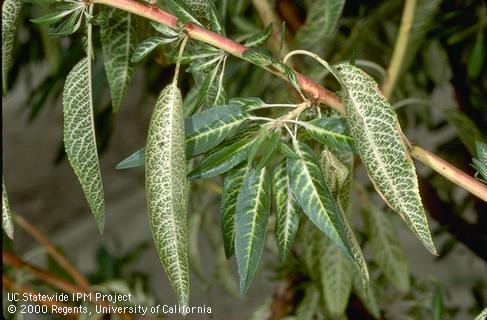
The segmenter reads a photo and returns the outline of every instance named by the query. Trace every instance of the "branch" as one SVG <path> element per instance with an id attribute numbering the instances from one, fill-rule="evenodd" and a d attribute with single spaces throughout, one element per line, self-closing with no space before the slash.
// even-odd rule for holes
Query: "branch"
<path id="1" fill-rule="evenodd" d="M 177 18 L 170 14 L 158 8 L 144 5 L 133 0 L 93 0 L 94 3 L 103 4 L 111 6 L 146 18 L 166 25 L 177 29 Z M 189 23 L 184 26 L 184 30 L 190 38 L 204 42 L 225 51 L 238 58 L 243 59 L 243 54 L 248 48 L 232 40 L 193 24 Z M 301 89 L 314 99 L 332 108 L 342 115 L 346 112 L 340 97 L 320 85 L 307 77 L 295 71 L 296 76 Z M 419 147 L 423 152 L 416 153 L 412 152 L 411 155 L 432 168 L 439 173 L 444 175 L 449 173 L 444 170 L 436 170 L 435 168 L 445 167 L 451 172 L 461 172 L 457 168 L 422 148 L 417 145 L 417 151 Z M 468 191 L 473 190 L 479 191 L 475 195 L 487 202 L 487 190 L 480 182 L 463 173 L 463 178 L 455 180 L 457 184 Z M 272 69 L 267 68 L 265 69 L 287 80 L 286 76 Z M 410 2 L 416 0 L 407 0 Z"/>
<path id="2" fill-rule="evenodd" d="M 44 236 L 40 230 L 35 227 L 19 214 L 15 214 L 14 217 L 16 223 L 40 243 L 44 246 L 46 250 L 56 261 L 60 266 L 64 268 L 83 289 L 88 290 L 89 288 L 89 284 L 85 278 L 81 273 L 51 242 Z"/>
<path id="3" fill-rule="evenodd" d="M 417 0 L 406 0 L 405 3 L 400 27 L 398 36 L 395 45 L 391 60 L 386 75 L 382 91 L 385 97 L 389 99 L 391 97 L 397 81 L 408 45 L 410 33 L 413 24 Z"/>

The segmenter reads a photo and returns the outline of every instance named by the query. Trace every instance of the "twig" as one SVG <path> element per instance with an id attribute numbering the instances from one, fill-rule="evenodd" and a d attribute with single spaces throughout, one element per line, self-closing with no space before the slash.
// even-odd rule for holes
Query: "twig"
<path id="1" fill-rule="evenodd" d="M 46 250 L 56 261 L 60 266 L 64 268 L 83 289 L 88 290 L 90 286 L 86 279 L 81 273 L 51 242 L 43 235 L 41 231 L 27 221 L 25 218 L 18 214 L 15 214 L 14 217 L 16 223 L 40 243 L 44 246 Z"/>
<path id="2" fill-rule="evenodd" d="M 177 28 L 177 18 L 170 14 L 157 8 L 148 6 L 132 0 L 94 0 L 95 3 L 108 5 L 149 19 L 164 24 L 173 28 Z M 198 26 L 190 23 L 187 23 L 184 28 L 190 38 L 204 42 L 229 53 L 236 57 L 243 59 L 243 54 L 248 48 L 227 38 Z M 320 85 L 302 74 L 295 72 L 298 83 L 302 90 L 316 100 L 332 108 L 341 114 L 345 114 L 345 110 L 340 97 Z M 465 175 L 463 179 L 458 180 L 456 183 L 467 190 L 475 189 L 481 191 L 481 196 L 477 195 L 483 200 L 487 199 L 487 193 L 482 184 L 471 177 Z M 433 167 L 447 166 L 450 171 L 460 171 L 440 158 L 428 152 L 421 154 L 419 160 L 428 165 Z M 288 81 L 286 76 L 272 69 L 266 68 L 266 70 L 275 74 Z M 443 175 L 445 171 L 439 170 L 437 172 Z M 413 158 L 418 156 L 412 153 Z"/>
<path id="3" fill-rule="evenodd" d="M 401 23 L 390 63 L 386 75 L 382 91 L 385 97 L 389 99 L 391 96 L 397 82 L 409 41 L 410 33 L 412 28 L 417 2 L 417 0 L 406 0 L 404 7 Z"/>

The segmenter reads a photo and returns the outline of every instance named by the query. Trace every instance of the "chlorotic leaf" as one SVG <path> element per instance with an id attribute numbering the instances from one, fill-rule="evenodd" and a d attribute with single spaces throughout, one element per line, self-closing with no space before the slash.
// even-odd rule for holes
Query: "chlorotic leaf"
<path id="1" fill-rule="evenodd" d="M 2 227 L 4 231 L 10 239 L 14 239 L 14 226 L 12 216 L 9 205 L 7 192 L 3 179 L 3 175 L 2 178 Z"/>
<path id="2" fill-rule="evenodd" d="M 402 140 L 401 131 L 397 117 L 388 101 L 380 92 L 374 80 L 359 68 L 348 64 L 341 64 L 338 68 L 342 84 L 345 88 L 344 102 L 346 111 L 347 122 L 358 152 L 377 191 L 391 208 L 398 212 L 409 227 L 431 253 L 436 254 L 436 250 L 429 230 L 428 223 L 419 193 L 417 177 L 414 165 Z"/>
<path id="3" fill-rule="evenodd" d="M 150 122 L 147 140 L 145 158 L 145 183 L 148 209 L 153 238 L 161 261 L 172 286 L 176 293 L 179 304 L 187 306 L 189 301 L 188 247 L 187 224 L 186 216 L 187 204 L 187 191 L 184 126 L 181 94 L 175 83 L 171 83 L 163 89 L 158 98 Z"/>
<path id="4" fill-rule="evenodd" d="M 235 249 L 240 279 L 240 292 L 243 297 L 246 292 L 254 275 L 263 250 L 270 206 L 270 187 L 269 178 L 265 167 L 259 170 L 251 169 L 245 178 L 244 182 L 237 199 L 237 203 L 235 223 Z"/>
<path id="5" fill-rule="evenodd" d="M 409 269 L 405 255 L 401 247 L 392 222 L 386 212 L 382 212 L 372 204 L 370 202 L 366 207 L 369 227 L 370 243 L 377 265 L 382 269 L 387 280 L 398 289 L 403 292 L 408 292 L 410 284 L 409 279 Z"/>
<path id="6" fill-rule="evenodd" d="M 5 0 L 2 5 L 2 82 L 3 94 L 6 95 L 8 88 L 8 74 L 13 64 L 12 59 L 17 23 L 18 18 L 23 4 L 23 0 Z"/>
<path id="7" fill-rule="evenodd" d="M 291 184 L 292 191 L 299 205 L 311 221 L 326 235 L 331 239 L 344 255 L 351 259 L 360 272 L 363 280 L 364 287 L 367 287 L 369 279 L 367 267 L 360 248 L 356 240 L 340 205 L 335 202 L 332 195 L 326 185 L 317 159 L 310 147 L 300 141 L 295 144 L 295 150 L 300 159 L 287 158 L 287 163 L 288 173 Z"/>
<path id="8" fill-rule="evenodd" d="M 105 209 L 103 187 L 99 164 L 94 127 L 93 104 L 91 77 L 91 63 L 87 57 L 76 64 L 67 76 L 64 88 L 63 95 L 64 131 L 64 144 L 66 153 L 69 161 L 74 171 L 80 182 L 90 207 L 93 213 L 100 232 L 103 232 L 105 221 Z"/>
<path id="9" fill-rule="evenodd" d="M 222 201 L 220 210 L 221 214 L 221 224 L 223 240 L 226 258 L 228 259 L 233 255 L 235 248 L 235 220 L 237 201 L 238 194 L 243 184 L 244 179 L 247 174 L 249 168 L 246 164 L 233 169 L 225 176 L 224 180 Z"/>
<path id="10" fill-rule="evenodd" d="M 201 154 L 216 146 L 224 140 L 236 133 L 240 125 L 247 119 L 248 115 L 240 106 L 232 105 L 225 105 L 223 106 L 217 106 L 198 113 L 187 119 L 185 123 L 186 137 L 186 149 L 187 155 L 191 157 L 197 155 Z"/>
<path id="11" fill-rule="evenodd" d="M 105 8 L 106 23 L 103 23 L 100 29 L 101 41 L 104 58 L 104 63 L 111 94 L 113 110 L 117 112 L 128 89 L 129 84 L 133 74 L 133 67 L 130 62 L 135 46 L 136 41 L 135 22 L 133 15 L 114 8 Z"/>
<path id="12" fill-rule="evenodd" d="M 297 31 L 296 40 L 298 47 L 309 48 L 314 45 L 315 42 L 329 41 L 336 30 L 338 21 L 342 13 L 342 11 L 346 0 L 323 0 L 319 1 L 315 1 L 309 6 L 305 24 Z"/>
<path id="13" fill-rule="evenodd" d="M 276 216 L 276 225 L 275 229 L 278 248 L 281 261 L 285 260 L 294 243 L 299 223 L 298 205 L 292 193 L 291 187 L 287 170 L 286 162 L 282 161 L 275 169 L 273 175 L 273 195 L 275 200 Z"/>
<path id="14" fill-rule="evenodd" d="M 327 238 L 323 238 L 321 243 L 322 251 L 320 258 L 320 268 L 321 282 L 323 289 L 325 302 L 327 309 L 333 318 L 344 314 L 350 295 L 352 287 L 352 276 L 353 266 L 348 258 L 344 256 L 336 246 Z"/>

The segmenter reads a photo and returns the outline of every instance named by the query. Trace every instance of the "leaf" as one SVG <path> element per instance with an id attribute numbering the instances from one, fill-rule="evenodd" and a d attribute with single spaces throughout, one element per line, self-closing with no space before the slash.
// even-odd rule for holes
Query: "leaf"
<path id="1" fill-rule="evenodd" d="M 326 147 L 324 147 L 320 157 L 320 165 L 325 181 L 333 196 L 340 204 L 344 212 L 347 213 L 350 206 L 352 181 L 353 175 L 353 154 L 346 151 L 335 151 L 336 154 Z"/>
<path id="2" fill-rule="evenodd" d="M 8 197 L 7 192 L 4 181 L 2 175 L 2 228 L 9 238 L 13 240 L 14 236 L 14 225 L 13 220 L 8 201 Z"/>
<path id="3" fill-rule="evenodd" d="M 484 32 L 479 28 L 476 35 L 475 42 L 469 56 L 468 63 L 467 73 L 470 78 L 474 79 L 478 77 L 481 73 L 484 62 L 484 59 L 481 57 L 485 57 L 484 36 Z"/>
<path id="4" fill-rule="evenodd" d="M 193 180 L 211 177 L 224 173 L 246 160 L 254 140 L 252 139 L 242 139 L 209 155 L 208 157 L 203 158 L 200 164 L 188 174 L 188 179 Z"/>
<path id="5" fill-rule="evenodd" d="M 483 320 L 487 319 L 487 308 L 483 309 L 481 313 L 474 319 L 476 320 Z"/>
<path id="6" fill-rule="evenodd" d="M 253 35 L 246 40 L 244 44 L 247 47 L 257 47 L 265 43 L 271 35 L 272 33 L 272 23 L 270 23 L 265 29 Z"/>
<path id="7" fill-rule="evenodd" d="M 320 259 L 320 272 L 325 301 L 327 309 L 332 316 L 333 317 L 343 315 L 347 306 L 352 287 L 352 265 L 349 259 L 342 254 L 338 248 L 326 238 L 323 238 L 321 242 L 322 252 Z"/>
<path id="8" fill-rule="evenodd" d="M 318 309 L 320 300 L 320 294 L 317 288 L 312 284 L 306 285 L 304 296 L 297 308 L 296 313 L 296 320 L 313 320 L 315 314 Z"/>
<path id="9" fill-rule="evenodd" d="M 66 153 L 69 161 L 74 171 L 80 182 L 92 212 L 94 214 L 97 225 L 102 234 L 105 222 L 105 207 L 102 180 L 99 165 L 94 126 L 92 89 L 91 78 L 91 63 L 87 57 L 76 64 L 67 76 L 64 88 L 63 95 L 64 133 L 64 144 Z"/>
<path id="10" fill-rule="evenodd" d="M 3 95 L 7 95 L 8 85 L 8 74 L 13 64 L 12 57 L 14 46 L 16 31 L 17 24 L 20 13 L 22 8 L 23 0 L 5 0 L 2 5 L 2 83 Z"/>
<path id="11" fill-rule="evenodd" d="M 131 57 L 134 51 L 136 41 L 135 18 L 130 14 L 114 8 L 105 7 L 104 11 L 106 18 L 106 23 L 103 24 L 100 29 L 101 42 L 103 51 L 105 69 L 110 88 L 113 110 L 117 112 L 128 89 L 128 87 L 134 71 L 133 67 L 130 63 Z"/>
<path id="12" fill-rule="evenodd" d="M 276 220 L 275 233 L 281 261 L 285 260 L 290 250 L 293 246 L 296 235 L 298 229 L 299 221 L 298 205 L 292 193 L 291 186 L 287 170 L 286 162 L 284 160 L 275 168 L 272 181 L 273 187 L 272 192 L 275 200 L 276 216 Z"/>
<path id="13" fill-rule="evenodd" d="M 474 167 L 481 176 L 486 180 L 487 180 L 487 144 L 484 143 L 479 141 L 475 141 L 476 144 L 477 158 L 474 158 L 473 161 Z"/>
<path id="14" fill-rule="evenodd" d="M 317 159 L 310 147 L 301 142 L 295 143 L 295 150 L 300 159 L 287 158 L 287 163 L 288 173 L 291 184 L 292 191 L 299 205 L 311 221 L 326 235 L 333 241 L 344 254 L 353 261 L 361 273 L 364 285 L 366 288 L 369 278 L 367 268 L 360 248 L 354 236 L 342 211 L 341 207 L 338 207 L 324 181 Z"/>
<path id="15" fill-rule="evenodd" d="M 370 284 L 366 295 L 361 284 L 361 280 L 359 276 L 354 275 L 353 280 L 353 290 L 354 292 L 364 304 L 367 309 L 376 319 L 379 319 L 381 315 L 381 311 L 379 305 L 377 301 L 377 295 L 375 291 L 374 283 L 373 280 Z"/>
<path id="16" fill-rule="evenodd" d="M 167 38 L 177 38 L 179 37 L 179 33 L 177 31 L 166 25 L 152 21 L 150 21 L 151 26 L 158 32 L 164 35 L 166 39 Z"/>
<path id="17" fill-rule="evenodd" d="M 261 67 L 266 67 L 275 62 L 276 62 L 274 58 L 268 54 L 262 51 L 254 49 L 249 49 L 245 51 L 244 51 L 242 55 L 244 59 L 245 59 L 254 64 Z"/>
<path id="18" fill-rule="evenodd" d="M 82 21 L 83 14 L 83 10 L 78 10 L 73 12 L 70 16 L 62 21 L 56 24 L 50 25 L 48 29 L 48 35 L 52 37 L 58 37 L 67 36 L 72 34 L 78 30 L 81 25 Z"/>
<path id="19" fill-rule="evenodd" d="M 367 214 L 368 219 L 370 242 L 371 248 L 376 262 L 383 271 L 386 278 L 390 283 L 402 292 L 408 292 L 410 287 L 409 274 L 409 269 L 405 255 L 401 247 L 393 224 L 386 212 L 382 212 L 368 201 L 364 208 Z"/>
<path id="20" fill-rule="evenodd" d="M 263 148 L 263 152 L 256 168 L 259 169 L 267 165 L 269 162 L 273 157 L 277 150 L 281 141 L 282 134 L 282 130 L 280 128 L 276 128 L 275 130 L 270 133 L 264 143 Z"/>
<path id="21" fill-rule="evenodd" d="M 333 117 L 327 117 L 317 118 L 311 121 L 302 123 L 302 125 L 310 136 L 317 141 L 326 145 L 335 150 L 352 150 L 353 140 L 348 134 L 348 129 L 344 118 L 331 116 Z"/>
<path id="22" fill-rule="evenodd" d="M 431 253 L 436 254 L 436 250 L 432 240 L 424 210 L 419 193 L 417 178 L 414 165 L 402 140 L 401 131 L 397 117 L 388 101 L 380 92 L 374 80 L 359 68 L 346 64 L 342 64 L 338 68 L 342 83 L 345 87 L 344 101 L 348 125 L 358 152 L 377 191 L 388 205 L 399 213 L 408 226 Z"/>
<path id="23" fill-rule="evenodd" d="M 192 113 L 196 110 L 200 110 L 199 109 L 205 100 L 210 90 L 212 85 L 216 78 L 219 69 L 219 65 L 216 65 L 218 66 L 214 68 L 208 73 L 199 89 L 199 93 L 198 94 L 191 113 Z"/>
<path id="24" fill-rule="evenodd" d="M 190 6 L 189 7 L 184 3 L 179 0 L 165 0 L 164 2 L 178 18 L 178 22 L 185 24 L 186 23 L 193 23 L 197 25 L 202 26 L 202 24 L 195 18 L 194 14 L 189 8 L 194 8 Z M 194 1 L 189 1 L 192 2 Z"/>
<path id="25" fill-rule="evenodd" d="M 336 30 L 339 18 L 340 18 L 346 0 L 322 0 L 313 2 L 308 9 L 305 23 L 299 29 L 296 35 L 297 46 L 303 48 L 309 48 L 318 42 L 322 43 L 323 41 L 326 47 L 332 39 L 332 37 Z"/>
<path id="26" fill-rule="evenodd" d="M 240 125 L 247 119 L 248 115 L 241 107 L 234 105 L 226 105 L 222 106 L 217 106 L 198 113 L 187 119 L 185 123 L 186 135 L 186 154 L 191 157 L 201 154 L 209 150 L 236 133 Z"/>
<path id="27" fill-rule="evenodd" d="M 446 119 L 455 129 L 461 142 L 463 143 L 471 154 L 474 154 L 476 148 L 475 141 L 485 141 L 484 137 L 473 121 L 461 111 L 457 108 L 446 108 L 442 109 L 443 114 Z"/>
<path id="28" fill-rule="evenodd" d="M 161 45 L 167 44 L 173 42 L 177 40 L 177 38 L 165 38 L 157 36 L 146 39 L 139 44 L 134 51 L 130 62 L 134 63 L 137 62 L 141 61 L 143 59 L 158 46 Z"/>
<path id="29" fill-rule="evenodd" d="M 240 292 L 243 297 L 246 292 L 254 275 L 263 250 L 270 206 L 270 186 L 268 174 L 265 167 L 259 170 L 251 169 L 245 178 L 244 182 L 237 199 L 237 203 L 235 223 L 235 249 L 240 279 Z"/>
<path id="30" fill-rule="evenodd" d="M 142 166 L 145 164 L 145 147 L 143 147 L 119 163 L 115 168 L 118 169 L 126 169 L 135 167 Z"/>
<path id="31" fill-rule="evenodd" d="M 263 100 L 257 97 L 235 97 L 237 98 L 232 98 L 229 100 L 229 104 L 235 104 L 241 106 L 244 110 L 249 111 L 261 108 L 261 107 L 265 106 L 265 104 Z"/>
<path id="32" fill-rule="evenodd" d="M 221 215 L 221 224 L 224 248 L 226 258 L 228 259 L 233 255 L 235 248 L 235 219 L 237 202 L 237 198 L 245 177 L 249 169 L 248 165 L 243 165 L 233 169 L 225 176 L 224 181 L 222 200 L 220 209 Z"/>
<path id="33" fill-rule="evenodd" d="M 57 8 L 61 10 L 58 10 L 50 13 L 41 17 L 31 19 L 31 22 L 38 24 L 53 24 L 60 21 L 62 18 L 66 17 L 74 12 L 83 8 L 84 7 L 76 4 L 72 5 L 60 6 Z"/>
<path id="34" fill-rule="evenodd" d="M 188 250 L 188 241 L 186 215 L 187 205 L 187 193 L 184 126 L 181 94 L 175 83 L 171 83 L 163 89 L 156 103 L 150 123 L 147 140 L 145 158 L 145 170 L 147 202 L 152 233 L 159 256 L 172 286 L 176 293 L 179 304 L 187 306 L 189 297 Z"/>

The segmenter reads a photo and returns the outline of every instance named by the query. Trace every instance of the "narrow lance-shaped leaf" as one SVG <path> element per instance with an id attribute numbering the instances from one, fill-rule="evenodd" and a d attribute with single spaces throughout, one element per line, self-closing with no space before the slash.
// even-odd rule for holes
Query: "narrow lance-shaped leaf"
<path id="1" fill-rule="evenodd" d="M 270 205 L 270 185 L 268 175 L 265 167 L 259 170 L 251 169 L 245 178 L 244 183 L 238 196 L 237 202 L 235 226 L 236 230 L 235 239 L 235 249 L 240 279 L 240 292 L 243 297 L 246 292 L 254 275 L 261 257 L 264 245 Z"/>
<path id="2" fill-rule="evenodd" d="M 265 43 L 271 35 L 272 33 L 273 28 L 272 27 L 272 23 L 270 23 L 265 29 L 255 34 L 250 37 L 245 41 L 244 45 L 248 47 L 257 47 Z"/>
<path id="3" fill-rule="evenodd" d="M 386 212 L 382 212 L 369 202 L 365 209 L 367 214 L 369 227 L 370 243 L 376 262 L 383 271 L 387 280 L 398 289 L 404 292 L 408 291 L 410 286 L 409 277 L 409 269 L 405 255 L 401 247 L 393 224 Z"/>
<path id="4" fill-rule="evenodd" d="M 305 23 L 298 31 L 296 38 L 297 46 L 308 48 L 314 45 L 317 41 L 322 42 L 326 41 L 324 45 L 328 44 L 329 40 L 336 30 L 337 24 L 342 12 L 345 0 L 322 0 L 312 2 L 307 11 L 308 11 Z"/>
<path id="5" fill-rule="evenodd" d="M 476 320 L 483 320 L 487 319 L 487 308 L 483 309 L 481 313 L 474 319 Z"/>
<path id="6" fill-rule="evenodd" d="M 23 0 L 5 0 L 2 5 L 2 84 L 3 94 L 6 95 L 8 88 L 8 74 L 13 64 L 12 59 L 16 30 L 17 21 L 23 4 Z"/>
<path id="7" fill-rule="evenodd" d="M 317 159 L 310 147 L 301 142 L 297 142 L 294 147 L 296 152 L 301 158 L 297 159 L 288 158 L 287 162 L 288 172 L 293 193 L 298 203 L 310 220 L 337 245 L 343 254 L 352 260 L 360 271 L 363 281 L 364 287 L 367 287 L 369 276 L 364 257 L 358 244 L 340 206 L 337 205 L 325 183 Z"/>
<path id="8" fill-rule="evenodd" d="M 166 38 L 158 36 L 154 37 L 152 37 L 144 40 L 138 45 L 137 46 L 133 52 L 133 54 L 131 57 L 131 62 L 133 63 L 141 61 L 143 59 L 158 46 L 160 45 L 167 44 L 173 42 L 177 40 L 177 38 Z"/>
<path id="9" fill-rule="evenodd" d="M 105 208 L 102 181 L 99 165 L 94 127 L 93 104 L 91 78 L 91 63 L 87 57 L 76 64 L 68 75 L 65 84 L 63 95 L 64 131 L 64 144 L 66 153 L 69 161 L 74 171 L 80 182 L 87 199 L 89 205 L 95 217 L 100 232 L 103 232 L 105 221 Z"/>
<path id="10" fill-rule="evenodd" d="M 344 90 L 344 99 L 347 121 L 358 152 L 376 189 L 389 206 L 399 213 L 409 227 L 431 253 L 436 254 L 436 250 L 432 240 L 424 210 L 419 193 L 418 184 L 415 168 L 402 139 L 400 127 L 397 117 L 388 101 L 380 92 L 374 80 L 359 68 L 348 64 L 341 64 L 338 68 Z"/>
<path id="11" fill-rule="evenodd" d="M 487 144 L 484 143 L 479 141 L 476 141 L 477 158 L 473 158 L 473 163 L 474 167 L 481 176 L 487 181 Z"/>
<path id="12" fill-rule="evenodd" d="M 124 169 L 136 167 L 141 166 L 143 166 L 145 162 L 145 147 L 143 147 L 132 154 L 118 164 L 117 164 L 115 168 L 118 169 Z"/>
<path id="13" fill-rule="evenodd" d="M 322 252 L 320 259 L 320 273 L 326 307 L 330 314 L 335 317 L 344 314 L 348 302 L 352 287 L 352 275 L 353 267 L 350 260 L 342 254 L 338 248 L 327 238 L 323 238 L 321 242 Z"/>
<path id="14" fill-rule="evenodd" d="M 344 118 L 340 117 L 324 117 L 322 118 L 318 118 L 308 122 L 303 122 L 302 125 L 310 136 L 317 141 L 324 144 L 333 149 L 338 150 L 352 150 L 353 142 L 352 138 L 348 133 L 348 129 Z"/>
<path id="15" fill-rule="evenodd" d="M 9 205 L 7 192 L 3 179 L 3 175 L 2 178 L 2 228 L 9 238 L 13 239 L 14 235 L 14 226 L 12 216 Z"/>
<path id="16" fill-rule="evenodd" d="M 285 260 L 294 243 L 295 237 L 298 229 L 299 221 L 298 205 L 292 193 L 291 187 L 287 170 L 286 162 L 284 160 L 275 168 L 273 176 L 273 195 L 275 200 L 276 214 L 276 225 L 275 229 L 278 248 L 281 261 Z"/>
<path id="17" fill-rule="evenodd" d="M 187 207 L 187 191 L 184 127 L 181 93 L 173 82 L 163 89 L 157 100 L 149 126 L 145 157 L 145 170 L 147 202 L 152 233 L 159 256 L 173 288 L 176 293 L 180 305 L 188 305 L 189 295 L 188 250 L 186 211 Z"/>
<path id="18" fill-rule="evenodd" d="M 240 125 L 247 119 L 248 115 L 240 106 L 232 105 L 227 105 L 223 106 L 217 106 L 196 114 L 187 120 L 185 126 L 187 141 L 186 150 L 188 156 L 194 156 L 203 153 L 217 145 L 224 140 L 237 132 Z"/>
<path id="19" fill-rule="evenodd" d="M 135 18 L 129 13 L 124 12 L 114 8 L 105 8 L 104 12 L 107 20 L 102 24 L 100 29 L 101 41 L 104 58 L 104 63 L 111 94 L 113 110 L 117 112 L 128 89 L 129 84 L 133 74 L 133 67 L 130 63 L 131 57 L 134 50 L 136 41 L 135 22 Z"/>
<path id="20" fill-rule="evenodd" d="M 232 170 L 225 176 L 224 180 L 223 193 L 220 212 L 221 212 L 221 224 L 223 240 L 226 258 L 228 259 L 233 255 L 235 248 L 235 219 L 237 202 L 237 198 L 245 177 L 249 169 L 248 165 L 245 164 Z"/>

